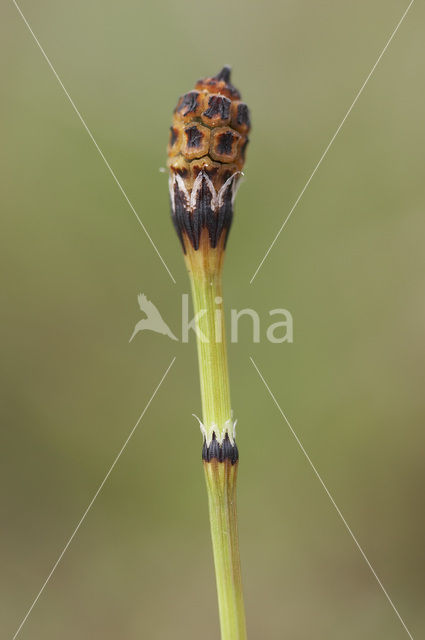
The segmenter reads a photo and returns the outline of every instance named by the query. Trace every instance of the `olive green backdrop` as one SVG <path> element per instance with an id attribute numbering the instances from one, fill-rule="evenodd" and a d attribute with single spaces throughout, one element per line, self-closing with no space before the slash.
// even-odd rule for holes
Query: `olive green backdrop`
<path id="1" fill-rule="evenodd" d="M 179 95 L 225 63 L 233 64 L 233 80 L 252 110 L 253 127 L 244 183 L 239 192 L 224 273 L 227 309 L 256 308 L 262 320 L 261 344 L 253 344 L 248 320 L 241 321 L 240 342 L 229 346 L 232 397 L 241 455 L 239 485 L 240 537 L 250 639 L 402 640 L 408 637 L 248 359 L 252 354 L 415 639 L 425 635 L 424 400 L 424 117 L 424 5 L 416 1 L 252 285 L 248 282 L 406 7 L 404 0 L 357 1 L 142 2 L 21 0 L 22 9 L 176 279 L 174 286 L 11 1 L 4 0 L 0 11 L 1 45 L 1 345 L 1 637 L 12 637 L 174 355 L 174 365 L 19 635 L 22 640 L 217 639 L 219 635 L 199 428 L 191 413 L 200 414 L 195 343 L 183 344 L 146 331 L 127 343 L 140 314 L 136 296 L 143 291 L 157 306 L 179 336 L 181 295 L 189 290 L 180 248 L 169 218 L 165 150 L 172 111 Z M 269 308 L 287 307 L 294 317 L 294 343 L 275 345 L 265 340 Z"/>

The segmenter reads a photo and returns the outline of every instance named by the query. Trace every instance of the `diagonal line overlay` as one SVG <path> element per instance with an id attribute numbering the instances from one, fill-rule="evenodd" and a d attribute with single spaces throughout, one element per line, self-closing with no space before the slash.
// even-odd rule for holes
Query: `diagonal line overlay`
<path id="1" fill-rule="evenodd" d="M 17 10 L 32 36 L 47 63 L 65 94 L 72 107 L 90 138 L 115 182 L 130 208 L 143 230 L 154 250 L 158 256 L 167 272 L 174 284 L 176 284 L 176 281 L 144 224 L 135 209 L 132 203 L 123 188 L 117 177 L 81 114 L 67 90 L 62 81 L 27 20 L 17 3 L 16 0 L 12 0 Z"/>
<path id="2" fill-rule="evenodd" d="M 250 281 L 250 285 L 254 281 L 260 269 L 271 251 L 290 218 L 324 159 L 333 143 L 369 81 L 379 63 L 397 32 L 415 0 L 411 0 L 376 61 L 362 85 L 348 110 L 331 139 L 315 167 L 288 214 L 259 264 Z"/>
<path id="3" fill-rule="evenodd" d="M 160 381 L 154 390 L 150 398 L 138 419 L 121 448 L 105 476 L 87 507 L 78 523 L 52 568 L 38 593 L 16 631 L 12 640 L 15 640 L 38 601 L 67 550 L 84 521 L 98 496 L 132 437 L 161 386 L 175 361 L 177 357 L 174 357 L 167 368 Z"/>
<path id="4" fill-rule="evenodd" d="M 297 443 L 313 471 L 319 481 L 345 527 L 363 558 L 376 580 L 400 622 L 411 640 L 414 640 L 410 632 L 388 593 L 367 557 L 363 549 L 359 543 L 331 494 L 318 471 L 290 423 L 265 379 L 254 360 L 250 355 L 250 360 L 260 378 L 277 408 L 290 430 Z"/>

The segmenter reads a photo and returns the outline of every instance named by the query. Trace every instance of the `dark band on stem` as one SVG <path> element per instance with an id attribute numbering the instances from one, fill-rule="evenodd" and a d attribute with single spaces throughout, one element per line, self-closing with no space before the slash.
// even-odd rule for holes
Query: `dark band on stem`
<path id="1" fill-rule="evenodd" d="M 227 433 L 226 434 L 224 439 L 221 444 L 217 441 L 215 433 L 213 431 L 213 436 L 211 442 L 208 447 L 205 439 L 204 441 L 202 451 L 202 458 L 204 462 L 210 462 L 215 459 L 219 462 L 230 461 L 233 466 L 237 461 L 238 463 L 239 455 L 238 449 L 235 442 L 232 444 Z"/>
<path id="2" fill-rule="evenodd" d="M 214 200 L 211 188 L 211 182 L 207 180 L 207 173 L 203 171 L 198 187 L 193 207 L 189 205 L 186 193 L 182 191 L 178 181 L 173 182 L 172 217 L 175 228 L 185 251 L 183 235 L 187 236 L 195 250 L 199 249 L 202 230 L 207 228 L 211 248 L 216 248 L 223 232 L 226 233 L 225 242 L 231 226 L 233 215 L 233 205 L 234 181 L 237 177 L 230 181 L 221 189 L 219 202 L 217 196 Z"/>

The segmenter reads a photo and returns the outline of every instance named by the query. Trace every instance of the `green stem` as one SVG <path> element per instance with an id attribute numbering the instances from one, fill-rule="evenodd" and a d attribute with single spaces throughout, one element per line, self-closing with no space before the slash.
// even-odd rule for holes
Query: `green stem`
<path id="1" fill-rule="evenodd" d="M 221 634 L 222 640 L 246 640 L 246 629 L 243 599 L 238 541 L 236 502 L 236 483 L 238 463 L 233 464 L 228 460 L 221 462 L 215 459 L 208 462 L 204 461 L 204 466 L 207 488 L 211 531 L 217 588 Z M 204 426 L 209 440 L 212 435 L 213 428 L 218 439 L 223 438 L 226 431 L 233 440 L 233 431 L 224 325 L 220 269 L 211 271 L 207 269 L 190 273 L 195 314 L 199 314 L 197 324 L 199 331 L 197 338 Z"/>
<path id="2" fill-rule="evenodd" d="M 231 409 L 224 321 L 221 286 L 221 278 L 217 274 L 207 275 L 202 274 L 191 278 L 192 291 L 195 314 L 199 314 L 197 322 L 198 331 L 197 340 L 203 416 L 204 423 L 207 428 L 216 424 L 221 433 L 226 423 L 230 424 L 232 416 Z"/>
<path id="3" fill-rule="evenodd" d="M 216 578 L 221 634 L 222 640 L 247 640 L 246 630 L 238 540 L 236 502 L 236 488 L 237 466 L 229 463 L 221 463 L 214 460 L 204 465 L 209 504 L 209 512 Z"/>

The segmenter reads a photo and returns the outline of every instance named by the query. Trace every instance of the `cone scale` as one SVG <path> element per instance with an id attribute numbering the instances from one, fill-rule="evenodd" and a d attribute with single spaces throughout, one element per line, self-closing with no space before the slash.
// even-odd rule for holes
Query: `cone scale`
<path id="1" fill-rule="evenodd" d="M 221 280 L 222 268 L 229 231 L 232 223 L 235 194 L 243 166 L 250 127 L 249 111 L 238 91 L 230 82 L 230 68 L 226 66 L 217 75 L 199 80 L 193 90 L 181 96 L 174 111 L 168 148 L 169 185 L 172 219 L 182 247 L 191 285 L 194 310 L 197 317 L 197 340 L 202 406 L 201 430 L 203 435 L 202 457 L 206 481 L 222 640 L 246 640 L 246 631 L 238 542 L 236 503 L 236 484 L 239 461 L 239 454 L 235 439 L 235 425 L 231 408 Z"/>

